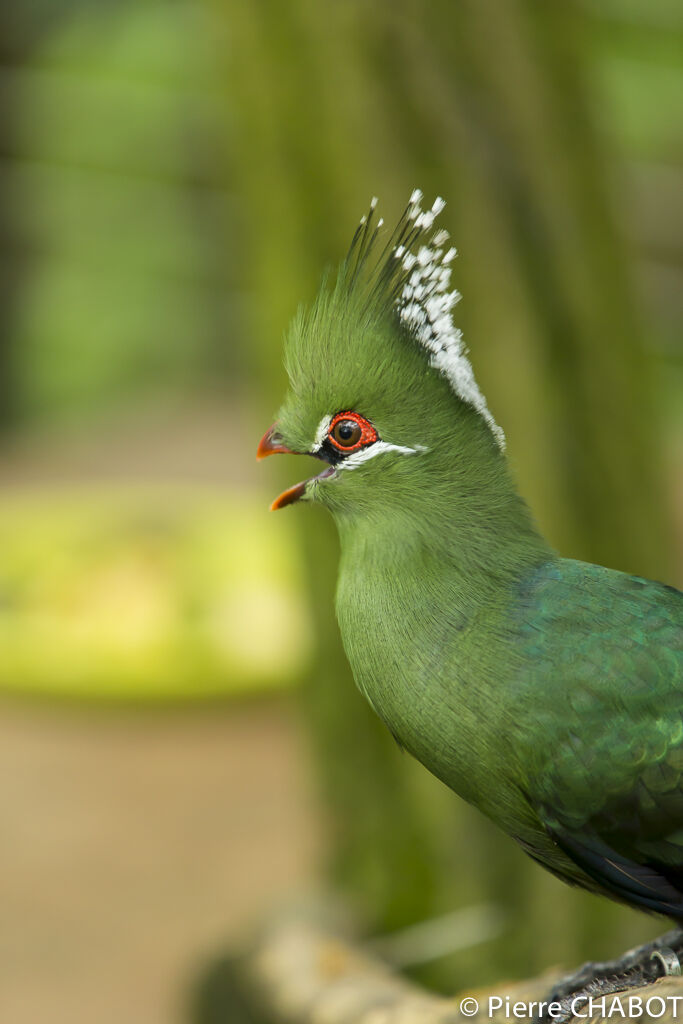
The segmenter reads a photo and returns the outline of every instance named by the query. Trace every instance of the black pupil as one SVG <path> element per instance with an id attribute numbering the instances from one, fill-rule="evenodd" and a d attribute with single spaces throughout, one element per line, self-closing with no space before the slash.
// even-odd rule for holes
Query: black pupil
<path id="1" fill-rule="evenodd" d="M 341 446 L 353 446 L 359 441 L 361 434 L 361 430 L 358 424 L 352 420 L 343 420 L 335 425 L 334 432 L 335 439 Z"/>

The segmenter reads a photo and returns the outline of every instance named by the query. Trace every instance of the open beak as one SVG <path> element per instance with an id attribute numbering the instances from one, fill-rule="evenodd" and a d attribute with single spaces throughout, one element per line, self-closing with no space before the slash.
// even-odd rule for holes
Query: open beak
<path id="1" fill-rule="evenodd" d="M 269 455 L 277 453 L 297 454 L 283 444 L 277 433 L 277 424 L 273 424 L 266 432 L 259 443 L 257 450 L 257 459 L 261 459 Z M 291 487 L 279 495 L 271 505 L 271 510 L 277 510 L 294 503 L 302 498 L 309 480 L 305 480 Z M 316 479 L 320 479 L 335 474 L 334 466 L 328 466 Z"/>

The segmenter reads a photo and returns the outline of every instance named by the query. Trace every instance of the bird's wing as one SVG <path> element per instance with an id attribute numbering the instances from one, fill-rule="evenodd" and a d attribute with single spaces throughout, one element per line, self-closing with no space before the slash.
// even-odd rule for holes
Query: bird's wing
<path id="1" fill-rule="evenodd" d="M 601 839 L 599 834 L 588 832 L 577 834 L 564 829 L 556 822 L 552 824 L 546 822 L 548 834 L 571 860 L 601 889 L 609 892 L 612 896 L 629 904 L 679 920 L 683 920 L 683 872 L 658 862 L 654 856 L 651 861 L 640 863 L 616 851 Z"/>
<path id="2" fill-rule="evenodd" d="M 544 709 L 536 723 L 537 752 L 529 758 L 528 795 L 550 837 L 591 880 L 620 899 L 679 919 L 683 918 L 683 594 L 669 587 L 583 563 L 562 562 L 548 568 L 528 584 L 528 602 L 524 629 L 527 647 L 532 647 L 535 682 L 525 696 Z"/>

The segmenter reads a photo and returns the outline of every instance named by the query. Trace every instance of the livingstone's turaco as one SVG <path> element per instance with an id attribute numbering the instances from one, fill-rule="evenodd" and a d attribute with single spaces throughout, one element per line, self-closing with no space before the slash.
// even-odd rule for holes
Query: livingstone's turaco
<path id="1" fill-rule="evenodd" d="M 453 790 L 491 818 L 535 860 L 563 880 L 683 924 L 683 594 L 670 586 L 559 556 L 540 535 L 510 476 L 503 437 L 476 382 L 451 310 L 460 296 L 450 288 L 450 265 L 455 255 L 445 231 L 433 228 L 443 200 L 423 211 L 417 189 L 386 244 L 373 200 L 333 283 L 325 282 L 311 308 L 298 313 L 286 337 L 285 362 L 291 386 L 275 422 L 259 443 L 259 457 L 278 452 L 309 453 L 324 462 L 322 473 L 287 490 L 273 503 L 275 509 L 300 501 L 316 501 L 330 509 L 339 530 L 342 551 L 335 607 L 344 644 L 358 687 L 401 745 Z M 571 994 L 615 991 L 681 970 L 683 933 L 678 929 L 610 964 L 589 965 L 556 988 L 554 998 L 566 1001 Z"/>

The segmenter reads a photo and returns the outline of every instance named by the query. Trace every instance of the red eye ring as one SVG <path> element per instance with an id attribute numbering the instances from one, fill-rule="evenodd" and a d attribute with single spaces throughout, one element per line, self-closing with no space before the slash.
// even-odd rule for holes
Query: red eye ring
<path id="1" fill-rule="evenodd" d="M 378 435 L 373 425 L 366 419 L 357 413 L 349 411 L 344 411 L 336 414 L 333 418 L 328 429 L 328 439 L 337 450 L 346 453 L 352 453 L 378 440 Z M 349 421 L 360 429 L 360 435 L 354 444 L 341 444 L 334 437 L 335 429 L 344 421 Z"/>

